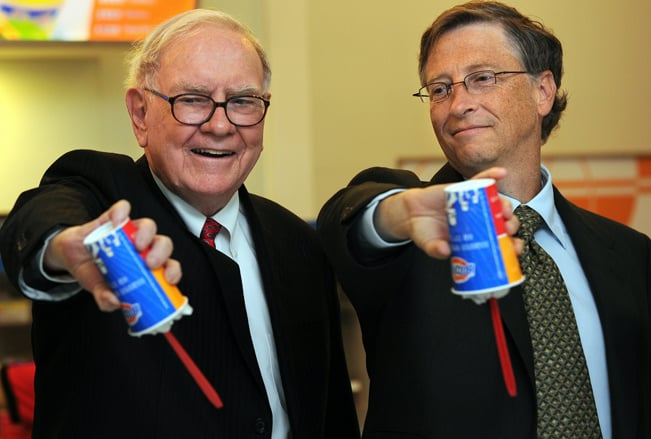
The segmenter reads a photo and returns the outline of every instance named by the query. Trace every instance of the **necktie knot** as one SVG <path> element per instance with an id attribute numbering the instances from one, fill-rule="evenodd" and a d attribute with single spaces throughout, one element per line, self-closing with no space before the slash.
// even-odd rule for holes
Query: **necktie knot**
<path id="1" fill-rule="evenodd" d="M 201 231 L 200 237 L 205 243 L 214 248 L 215 248 L 215 238 L 221 229 L 223 227 L 218 222 L 211 218 L 207 218 L 205 222 Z"/>
<path id="2" fill-rule="evenodd" d="M 543 223 L 543 220 L 539 213 L 528 206 L 524 205 L 520 205 L 515 209 L 514 213 L 518 218 L 520 222 L 520 227 L 518 231 L 517 236 L 528 242 L 532 240 L 535 231 L 539 229 Z"/>

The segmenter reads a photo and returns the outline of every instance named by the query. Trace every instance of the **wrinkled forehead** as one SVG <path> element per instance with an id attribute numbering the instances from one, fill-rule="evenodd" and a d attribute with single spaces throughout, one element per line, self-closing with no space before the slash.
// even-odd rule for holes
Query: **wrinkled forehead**
<path id="1" fill-rule="evenodd" d="M 199 70 L 214 72 L 215 76 L 231 75 L 234 71 L 254 73 L 256 78 L 260 76 L 260 81 L 264 81 L 264 66 L 253 42 L 247 38 L 246 34 L 230 27 L 203 24 L 195 28 L 171 42 L 160 52 L 158 59 L 158 74 L 164 74 L 172 69 L 178 72 L 185 72 L 189 73 Z"/>
<path id="2" fill-rule="evenodd" d="M 424 67 L 426 76 L 436 75 L 450 71 L 470 71 L 484 68 L 488 69 L 494 67 L 514 67 L 521 64 L 517 49 L 502 26 L 495 23 L 479 22 L 454 27 L 440 34 L 430 47 Z"/>
<path id="3" fill-rule="evenodd" d="M 200 31 L 185 35 L 168 44 L 160 53 L 158 59 L 159 69 L 171 63 L 182 69 L 200 68 L 204 66 L 216 66 L 223 65 L 223 67 L 238 65 L 243 69 L 258 67 L 262 71 L 262 63 L 252 43 L 242 33 L 229 29 L 217 28 L 204 26 Z"/>

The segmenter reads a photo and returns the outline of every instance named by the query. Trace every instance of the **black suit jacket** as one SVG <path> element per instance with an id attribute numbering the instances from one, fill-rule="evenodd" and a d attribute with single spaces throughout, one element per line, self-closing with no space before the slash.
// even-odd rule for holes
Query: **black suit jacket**
<path id="1" fill-rule="evenodd" d="M 327 202 L 319 215 L 317 227 L 343 286 L 359 316 L 371 384 L 368 411 L 364 431 L 364 438 L 458 438 L 477 439 L 536 438 L 536 412 L 532 350 L 520 286 L 513 288 L 507 296 L 499 301 L 517 384 L 517 398 L 508 397 L 503 381 L 488 307 L 453 295 L 449 261 L 433 260 L 412 244 L 391 252 L 371 261 L 361 259 L 353 228 L 358 215 L 372 198 L 388 189 L 426 186 L 412 172 L 374 167 L 363 172 Z M 604 333 L 612 412 L 613 439 L 648 439 L 650 435 L 651 364 L 650 277 L 650 243 L 648 237 L 622 225 L 579 208 L 571 203 L 555 189 L 555 203 L 571 237 L 595 299 Z M 460 181 L 462 177 L 447 164 L 431 181 L 436 183 Z"/>
<path id="2" fill-rule="evenodd" d="M 179 286 L 195 311 L 175 323 L 171 329 L 218 391 L 225 405 L 220 411 L 211 406 L 161 335 L 129 336 L 122 314 L 99 312 L 90 294 L 83 292 L 61 302 L 33 302 L 33 349 L 37 369 L 34 438 L 269 438 L 271 434 L 271 413 L 250 337 L 242 290 L 238 265 L 191 234 L 173 207 L 157 188 L 144 157 L 135 163 L 127 156 L 86 151 L 72 151 L 55 162 L 46 173 L 39 187 L 21 195 L 0 233 L 1 252 L 9 275 L 15 283 L 20 269 L 27 265 L 52 228 L 80 224 L 96 217 L 118 199 L 128 199 L 132 206 L 131 218 L 149 217 L 156 221 L 159 233 L 170 236 L 174 243 L 173 257 L 181 262 L 185 274 Z M 305 222 L 272 201 L 250 194 L 242 186 L 239 197 L 250 225 L 272 323 L 293 439 L 360 437 L 342 347 L 338 302 L 332 272 L 314 231 Z"/>

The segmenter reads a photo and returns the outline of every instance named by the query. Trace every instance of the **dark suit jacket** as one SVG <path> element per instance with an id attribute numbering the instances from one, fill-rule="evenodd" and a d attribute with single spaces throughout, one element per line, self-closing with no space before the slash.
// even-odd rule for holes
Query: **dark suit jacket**
<path id="1" fill-rule="evenodd" d="M 449 261 L 433 260 L 412 244 L 371 261 L 360 259 L 352 227 L 359 214 L 373 197 L 391 188 L 426 186 L 412 172 L 374 168 L 361 173 L 327 202 L 320 214 L 317 227 L 343 286 L 359 316 L 371 384 L 368 411 L 364 432 L 364 438 L 446 438 L 488 439 L 535 438 L 536 418 L 532 350 L 520 287 L 513 288 L 507 296 L 499 301 L 517 384 L 517 398 L 508 397 L 503 381 L 488 307 L 453 295 Z M 650 244 L 648 237 L 622 225 L 578 208 L 555 191 L 555 203 L 571 237 L 594 296 L 603 328 L 610 388 L 614 439 L 649 439 L 651 400 Z M 433 182 L 461 181 L 461 177 L 447 165 L 434 177 Z"/>
<path id="2" fill-rule="evenodd" d="M 60 302 L 33 302 L 33 347 L 36 364 L 35 438 L 269 438 L 271 434 L 271 413 L 249 333 L 240 278 L 239 266 L 192 235 L 154 182 L 144 158 L 135 163 L 127 156 L 78 150 L 62 156 L 46 173 L 39 188 L 22 194 L 0 233 L 2 256 L 13 282 L 54 226 L 78 225 L 96 217 L 120 198 L 130 200 L 133 218 L 150 217 L 157 222 L 159 233 L 170 236 L 174 243 L 173 257 L 181 262 L 185 274 L 178 287 L 188 297 L 194 313 L 177 321 L 171 329 L 219 393 L 225 405 L 220 411 L 211 406 L 161 335 L 129 336 L 122 314 L 99 312 L 90 294 L 83 292 Z M 250 224 L 272 322 L 293 439 L 360 437 L 342 347 L 338 303 L 333 275 L 317 237 L 308 224 L 272 201 L 250 194 L 242 186 L 239 197 Z"/>

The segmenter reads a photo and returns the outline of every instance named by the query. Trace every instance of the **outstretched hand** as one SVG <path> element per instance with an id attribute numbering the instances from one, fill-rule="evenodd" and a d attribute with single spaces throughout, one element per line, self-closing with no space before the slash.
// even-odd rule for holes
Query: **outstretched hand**
<path id="1" fill-rule="evenodd" d="M 104 311 L 112 311 L 118 309 L 120 305 L 119 300 L 105 281 L 83 241 L 89 234 L 100 226 L 110 221 L 113 225 L 118 225 L 128 219 L 131 207 L 127 201 L 121 200 L 113 205 L 99 217 L 83 225 L 66 228 L 53 238 L 46 249 L 44 260 L 45 269 L 50 272 L 67 272 L 75 278 L 83 289 L 91 292 L 99 308 Z M 137 230 L 135 237 L 135 245 L 138 252 L 149 248 L 145 263 L 151 269 L 165 266 L 165 279 L 172 284 L 176 284 L 180 281 L 182 273 L 179 261 L 170 258 L 173 247 L 170 237 L 156 234 L 156 225 L 153 220 L 146 218 L 132 220 Z"/>
<path id="2" fill-rule="evenodd" d="M 379 205 L 375 213 L 374 221 L 378 232 L 383 239 L 396 242 L 406 240 L 411 240 L 429 256 L 439 259 L 444 259 L 450 256 L 451 252 L 449 241 L 449 234 L 447 221 L 445 183 L 421 188 L 409 189 L 386 198 Z M 513 236 L 519 227 L 518 219 L 513 215 L 510 202 L 506 198 L 501 198 L 507 233 Z M 498 180 L 505 177 L 507 171 L 503 168 L 491 168 L 474 176 L 473 179 L 480 178 L 491 178 Z M 518 254 L 522 251 L 522 241 L 513 237 L 515 249 Z"/>

